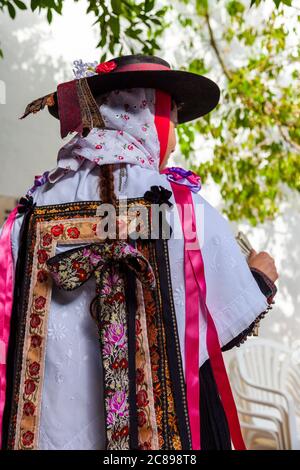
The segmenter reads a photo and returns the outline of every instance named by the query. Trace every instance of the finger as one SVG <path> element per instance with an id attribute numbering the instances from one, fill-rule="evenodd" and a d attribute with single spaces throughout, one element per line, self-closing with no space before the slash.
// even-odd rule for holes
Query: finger
<path id="1" fill-rule="evenodd" d="M 259 254 L 265 258 L 268 258 L 273 260 L 272 256 L 267 252 L 265 251 L 261 251 Z"/>
<path id="2" fill-rule="evenodd" d="M 257 255 L 257 254 L 256 250 L 252 248 L 250 252 L 249 257 L 252 257 Z"/>

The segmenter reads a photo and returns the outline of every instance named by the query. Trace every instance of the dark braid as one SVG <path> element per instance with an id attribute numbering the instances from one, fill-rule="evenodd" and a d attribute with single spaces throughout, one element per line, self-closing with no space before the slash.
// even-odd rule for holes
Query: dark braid
<path id="1" fill-rule="evenodd" d="M 99 188 L 100 192 L 99 191 L 100 198 L 102 203 L 106 203 L 113 204 L 116 208 L 117 202 L 117 198 L 115 193 L 114 184 L 113 164 L 106 164 L 100 166 Z"/>
<path id="2" fill-rule="evenodd" d="M 114 183 L 113 164 L 105 164 L 100 166 L 99 181 L 99 193 L 100 199 L 102 203 L 108 203 L 112 204 L 116 207 L 117 200 L 114 189 Z M 105 103 L 109 93 L 99 95 L 95 98 L 96 102 L 99 107 L 99 111 L 102 104 Z"/>

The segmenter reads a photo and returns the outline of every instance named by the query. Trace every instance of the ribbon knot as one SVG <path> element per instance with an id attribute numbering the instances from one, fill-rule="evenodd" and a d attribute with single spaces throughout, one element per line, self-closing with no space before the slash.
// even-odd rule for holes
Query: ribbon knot
<path id="1" fill-rule="evenodd" d="M 151 186 L 150 190 L 146 191 L 144 195 L 144 198 L 152 203 L 158 204 L 162 204 L 164 203 L 168 205 L 171 208 L 172 204 L 169 200 L 172 195 L 172 191 L 170 191 L 162 186 Z"/>
<path id="2" fill-rule="evenodd" d="M 17 208 L 17 212 L 20 214 L 22 214 L 26 212 L 31 208 L 33 207 L 33 197 L 28 195 L 25 196 L 20 198 Z"/>
<path id="3" fill-rule="evenodd" d="M 134 272 L 138 279 L 144 284 L 152 288 L 155 286 L 155 277 L 151 266 L 147 259 L 134 247 L 124 241 L 115 241 L 98 244 L 98 243 L 91 244 L 78 248 L 72 249 L 51 258 L 47 261 L 48 268 L 52 277 L 59 288 L 66 290 L 73 290 L 79 287 L 89 279 L 94 272 L 96 280 L 100 280 L 102 268 L 106 265 L 111 264 L 122 264 Z"/>
<path id="4" fill-rule="evenodd" d="M 196 193 L 200 191 L 201 187 L 201 179 L 199 175 L 190 170 L 186 170 L 180 167 L 168 167 L 161 171 L 162 174 L 166 174 L 167 178 L 171 183 L 175 183 L 187 186 L 190 190 Z"/>

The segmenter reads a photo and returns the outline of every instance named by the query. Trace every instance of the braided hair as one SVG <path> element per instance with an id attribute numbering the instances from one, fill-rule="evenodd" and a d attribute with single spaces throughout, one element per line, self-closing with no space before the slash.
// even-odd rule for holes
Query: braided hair
<path id="1" fill-rule="evenodd" d="M 112 204 L 116 207 L 117 200 L 114 188 L 114 183 L 113 164 L 105 164 L 100 166 L 99 177 L 99 196 L 102 203 Z M 99 95 L 95 98 L 100 112 L 100 107 L 105 101 L 109 93 Z"/>
<path id="2" fill-rule="evenodd" d="M 113 164 L 105 164 L 100 166 L 99 171 L 100 169 L 99 178 L 99 194 L 101 202 L 104 203 L 113 204 L 115 207 L 117 203 L 117 198 L 115 192 L 114 185 L 114 181 Z"/>

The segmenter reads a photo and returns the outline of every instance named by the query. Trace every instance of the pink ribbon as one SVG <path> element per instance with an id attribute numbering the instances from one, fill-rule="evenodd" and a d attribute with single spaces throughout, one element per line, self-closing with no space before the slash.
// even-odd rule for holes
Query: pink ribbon
<path id="1" fill-rule="evenodd" d="M 213 319 L 206 304 L 206 285 L 203 259 L 197 235 L 195 213 L 191 191 L 188 187 L 171 182 L 173 193 L 178 207 L 184 235 L 185 292 L 186 310 L 185 345 L 185 365 L 188 409 L 189 413 L 192 438 L 192 446 L 195 451 L 201 448 L 200 425 L 200 393 L 199 370 L 199 346 L 200 342 L 199 335 L 199 300 L 207 322 L 206 344 L 215 380 L 227 419 L 233 445 L 236 450 L 246 450 L 241 431 L 238 416 L 224 362 L 217 332 Z"/>
<path id="2" fill-rule="evenodd" d="M 6 383 L 6 361 L 10 329 L 10 323 L 13 301 L 14 278 L 13 257 L 11 239 L 12 228 L 18 212 L 18 205 L 10 214 L 4 225 L 0 238 L 0 446 L 2 441 L 2 424 L 5 401 Z"/>
<path id="3" fill-rule="evenodd" d="M 183 230 L 184 240 L 184 258 L 185 280 L 185 300 L 186 304 L 185 333 L 185 367 L 186 381 L 187 399 L 192 439 L 192 446 L 193 450 L 197 450 L 201 449 L 200 431 L 200 394 L 199 371 L 199 306 L 199 291 L 194 271 L 193 262 L 194 255 L 193 251 L 188 248 L 189 243 L 194 244 L 196 240 L 188 236 L 192 230 L 192 234 L 196 234 L 193 218 L 193 207 L 188 203 L 187 196 L 191 191 L 185 186 L 170 182 L 176 202 Z"/>

